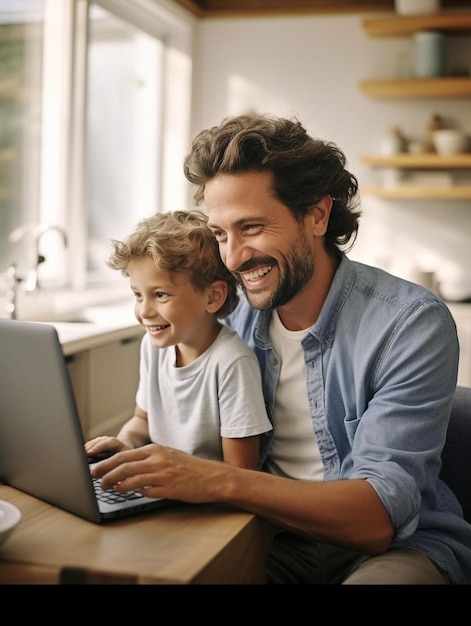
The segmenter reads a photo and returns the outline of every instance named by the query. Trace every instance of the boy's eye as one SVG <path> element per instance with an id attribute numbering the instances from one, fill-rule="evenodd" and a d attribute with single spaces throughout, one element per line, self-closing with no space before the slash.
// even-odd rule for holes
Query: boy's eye
<path id="1" fill-rule="evenodd" d="M 161 291 L 157 291 L 156 293 L 155 291 L 155 298 L 158 299 L 162 299 L 167 295 L 166 293 Z"/>

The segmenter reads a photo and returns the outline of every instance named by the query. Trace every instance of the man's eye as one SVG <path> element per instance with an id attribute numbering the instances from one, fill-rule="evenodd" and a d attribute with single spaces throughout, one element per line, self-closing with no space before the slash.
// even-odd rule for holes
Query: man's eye
<path id="1" fill-rule="evenodd" d="M 262 225 L 260 224 L 247 224 L 245 225 L 244 226 L 244 231 L 247 232 L 251 234 L 259 232 L 262 228 Z"/>
<path id="2" fill-rule="evenodd" d="M 219 242 L 224 240 L 226 236 L 224 232 L 220 230 L 212 230 L 213 234 L 217 241 Z"/>

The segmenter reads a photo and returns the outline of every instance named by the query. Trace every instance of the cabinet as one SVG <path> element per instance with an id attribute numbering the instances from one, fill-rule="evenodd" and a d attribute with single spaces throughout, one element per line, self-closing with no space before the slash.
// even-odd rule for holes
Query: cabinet
<path id="1" fill-rule="evenodd" d="M 360 83 L 360 87 L 364 94 L 371 98 L 388 99 L 471 98 L 471 77 L 416 78 L 393 80 L 365 80 Z M 453 13 L 412 16 L 400 16 L 384 18 L 363 19 L 364 29 L 370 37 L 383 37 L 410 36 L 421 30 L 438 30 L 451 35 L 461 33 L 471 33 L 471 12 L 463 13 Z M 399 154 L 391 157 L 369 156 L 362 157 L 362 162 L 374 168 L 392 168 L 402 170 L 471 170 L 471 154 L 467 153 L 450 157 L 445 157 L 434 154 Z M 403 199 L 445 199 L 458 200 L 471 199 L 471 182 L 465 184 L 445 186 L 398 185 L 393 187 L 375 186 L 366 186 L 363 190 L 365 194 L 386 198 Z"/>
<path id="2" fill-rule="evenodd" d="M 139 375 L 139 366 L 140 344 L 142 333 L 138 328 L 134 335 L 80 351 L 66 357 L 70 376 L 75 395 L 84 435 L 86 440 L 102 435 L 115 435 L 125 421 L 133 415 Z"/>

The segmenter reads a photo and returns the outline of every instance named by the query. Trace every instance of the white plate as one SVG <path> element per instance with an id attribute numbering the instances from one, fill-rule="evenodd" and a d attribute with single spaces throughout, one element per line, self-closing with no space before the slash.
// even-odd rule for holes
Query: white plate
<path id="1" fill-rule="evenodd" d="M 21 511 L 13 504 L 3 500 L 0 500 L 0 546 L 4 543 L 21 520 Z"/>

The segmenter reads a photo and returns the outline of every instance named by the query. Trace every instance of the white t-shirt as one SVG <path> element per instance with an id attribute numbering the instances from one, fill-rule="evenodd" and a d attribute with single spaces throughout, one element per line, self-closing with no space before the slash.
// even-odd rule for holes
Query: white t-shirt
<path id="1" fill-rule="evenodd" d="M 323 467 L 310 413 L 307 395 L 304 355 L 301 344 L 302 339 L 306 336 L 308 330 L 294 331 L 287 330 L 280 321 L 277 311 L 273 311 L 269 332 L 272 343 L 280 362 L 280 373 L 275 392 L 274 416 L 275 435 L 270 447 L 266 464 L 268 470 L 272 473 L 293 478 L 307 480 L 323 480 Z"/>
<path id="2" fill-rule="evenodd" d="M 152 346 L 149 335 L 143 337 L 141 345 L 140 378 L 136 399 L 137 406 L 147 412 L 150 438 L 153 442 L 179 449 L 197 456 L 219 460 L 223 460 L 221 438 L 241 438 L 260 434 L 270 431 L 272 427 L 267 415 L 262 389 L 260 367 L 254 352 L 242 341 L 236 332 L 222 325 L 221 331 L 213 344 L 191 364 L 181 367 L 175 367 L 175 346 L 162 349 Z"/>

